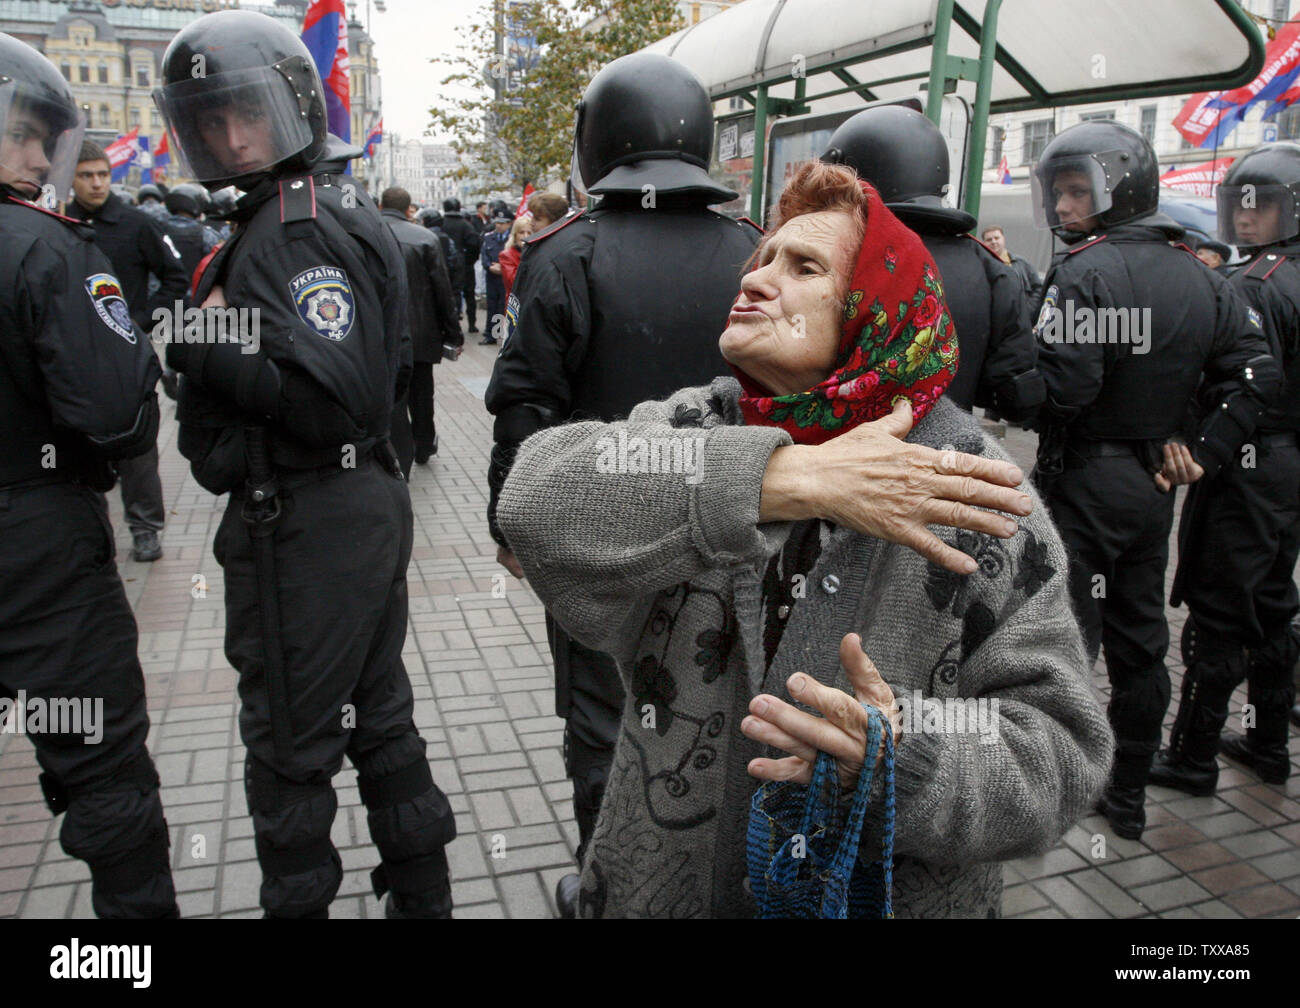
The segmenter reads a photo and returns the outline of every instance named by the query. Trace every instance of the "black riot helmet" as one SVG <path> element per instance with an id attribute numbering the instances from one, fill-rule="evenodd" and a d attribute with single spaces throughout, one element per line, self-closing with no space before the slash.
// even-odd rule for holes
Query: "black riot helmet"
<path id="1" fill-rule="evenodd" d="M 1129 127 L 1110 120 L 1095 120 L 1080 123 L 1062 132 L 1048 143 L 1031 174 L 1036 219 L 1040 226 L 1051 228 L 1059 234 L 1070 231 L 1067 224 L 1094 217 L 1101 228 L 1116 226 L 1156 212 L 1158 208 L 1159 178 L 1158 161 L 1152 148 L 1141 134 Z M 1057 210 L 1058 202 L 1073 195 L 1077 205 L 1088 207 L 1063 220 Z"/>
<path id="2" fill-rule="evenodd" d="M 947 141 L 937 126 L 918 111 L 904 105 L 890 104 L 864 109 L 847 120 L 832 134 L 821 160 L 826 163 L 847 165 L 875 187 L 884 203 L 943 207 L 950 176 L 950 165 Z"/>
<path id="3" fill-rule="evenodd" d="M 322 86 L 310 53 L 300 38 L 280 22 L 257 12 L 228 9 L 205 15 L 180 30 L 169 44 L 162 61 L 163 86 L 154 90 L 154 98 L 174 139 L 173 149 L 179 153 L 191 174 L 211 190 L 234 183 L 245 189 L 274 169 L 289 170 L 310 166 L 325 148 L 327 132 L 327 112 Z"/>
<path id="4" fill-rule="evenodd" d="M 0 32 L 0 185 L 10 186 L 23 198 L 37 201 L 51 210 L 67 197 L 81 148 L 84 120 L 66 81 L 49 60 L 28 44 Z"/>
<path id="5" fill-rule="evenodd" d="M 443 220 L 443 214 L 435 208 L 431 207 L 427 207 L 417 212 L 416 217 L 424 227 L 431 229 L 441 227 Z"/>
<path id="6" fill-rule="evenodd" d="M 461 209 L 461 204 L 459 200 L 453 197 L 444 199 L 443 204 L 443 210 L 448 213 L 459 212 Z"/>
<path id="7" fill-rule="evenodd" d="M 206 211 L 209 218 L 225 219 L 234 211 L 237 199 L 240 194 L 239 190 L 232 186 L 210 192 L 210 208 Z"/>
<path id="8" fill-rule="evenodd" d="M 707 173 L 713 138 L 713 111 L 707 92 L 686 66 L 661 54 L 634 53 L 612 61 L 594 76 L 577 107 L 572 172 L 574 187 L 596 196 L 617 193 L 641 194 L 651 185 L 658 194 L 698 192 L 719 203 L 735 199 L 738 194 L 714 182 Z"/>
<path id="9" fill-rule="evenodd" d="M 140 186 L 136 194 L 136 199 L 137 205 L 142 205 L 146 199 L 153 199 L 163 203 L 164 198 L 164 194 L 158 186 L 146 183 Z"/>
<path id="10" fill-rule="evenodd" d="M 211 204 L 207 190 L 196 183 L 183 183 L 172 188 L 165 196 L 164 203 L 169 212 L 175 214 L 186 214 L 196 219 L 206 212 Z"/>
<path id="11" fill-rule="evenodd" d="M 1288 241 L 1300 233 L 1300 144 L 1292 142 L 1276 142 L 1262 145 L 1242 156 L 1231 166 L 1217 192 L 1219 237 L 1224 241 L 1250 250 Z"/>

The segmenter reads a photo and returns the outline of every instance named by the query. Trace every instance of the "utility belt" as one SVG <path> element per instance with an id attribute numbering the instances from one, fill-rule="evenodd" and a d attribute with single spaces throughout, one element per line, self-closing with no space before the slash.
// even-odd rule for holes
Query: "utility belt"
<path id="1" fill-rule="evenodd" d="M 1085 467 L 1090 460 L 1103 458 L 1132 457 L 1151 472 L 1158 472 L 1163 463 L 1163 445 L 1166 439 L 1106 439 L 1072 438 L 1066 441 L 1063 462 L 1065 469 L 1076 469 Z"/>

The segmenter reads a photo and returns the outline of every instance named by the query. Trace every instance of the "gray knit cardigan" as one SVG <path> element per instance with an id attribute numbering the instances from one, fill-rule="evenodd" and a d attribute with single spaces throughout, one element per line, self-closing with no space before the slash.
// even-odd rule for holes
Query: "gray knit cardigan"
<path id="1" fill-rule="evenodd" d="M 1114 739 L 1093 690 L 1068 595 L 1066 558 L 1060 538 L 1032 488 L 1036 508 L 1010 540 L 934 526 L 940 537 L 976 558 L 979 570 L 968 576 L 952 574 L 906 548 L 838 527 L 829 538 L 791 615 L 769 672 L 762 648 L 761 578 L 767 561 L 783 545 L 790 525 L 757 523 L 761 483 L 771 452 L 791 439 L 779 428 L 744 426 L 738 407 L 739 384 L 729 378 L 638 406 L 623 424 L 575 423 L 539 432 L 523 444 L 500 499 L 498 520 L 532 587 L 572 637 L 616 656 L 627 693 L 626 707 L 599 821 L 583 867 L 581 913 L 590 917 L 744 917 L 754 913 L 746 877 L 745 838 L 751 799 L 759 783 L 745 767 L 765 750 L 738 731 L 751 697 L 762 691 L 790 700 L 784 682 L 797 670 L 851 692 L 837 656 L 842 635 L 855 631 L 897 697 L 997 701 L 995 720 L 976 732 L 912 713 L 897 750 L 894 909 L 898 917 L 999 917 L 1002 861 L 1047 850 L 1091 807 L 1109 773 Z M 971 417 L 944 400 L 911 432 L 908 441 L 1005 459 Z M 878 774 L 863 842 L 878 845 L 881 827 Z"/>

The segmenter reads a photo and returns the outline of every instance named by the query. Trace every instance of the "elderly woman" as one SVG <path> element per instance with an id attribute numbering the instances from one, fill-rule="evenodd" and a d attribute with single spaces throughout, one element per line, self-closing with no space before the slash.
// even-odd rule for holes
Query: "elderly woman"
<path id="1" fill-rule="evenodd" d="M 868 186 L 843 167 L 809 163 L 799 170 L 780 199 L 780 227 L 764 239 L 728 320 L 720 348 L 738 375 L 638 406 L 625 423 L 576 423 L 540 432 L 523 445 L 499 503 L 500 524 L 536 592 L 573 637 L 616 656 L 628 692 L 622 726 L 599 821 L 582 871 L 583 916 L 750 916 L 755 910 L 746 878 L 746 826 L 757 779 L 808 782 L 819 750 L 836 757 L 841 785 L 852 786 L 866 760 L 866 703 L 890 713 L 897 741 L 893 902 L 896 916 L 998 916 L 1002 860 L 1045 850 L 1087 809 L 1106 781 L 1113 740 L 1093 692 L 1069 601 L 1063 545 L 1020 474 L 971 418 L 940 397 L 956 370 L 956 345 L 934 262 Z M 879 850 L 884 810 L 878 773 L 860 847 Z"/>

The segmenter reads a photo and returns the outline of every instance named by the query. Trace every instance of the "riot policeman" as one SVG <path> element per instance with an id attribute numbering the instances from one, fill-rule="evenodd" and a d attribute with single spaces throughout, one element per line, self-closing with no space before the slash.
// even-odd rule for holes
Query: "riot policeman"
<path id="1" fill-rule="evenodd" d="M 1015 422 L 1030 418 L 1045 397 L 1043 381 L 1036 368 L 1036 352 L 1023 285 L 1015 272 L 968 232 L 976 223 L 974 216 L 943 204 L 950 171 L 947 143 L 937 126 L 914 109 L 899 105 L 878 105 L 855 114 L 834 132 L 821 161 L 848 165 L 877 189 L 885 203 L 903 223 L 920 235 L 939 268 L 962 350 L 959 371 L 946 395 L 968 412 L 975 405 L 991 408 Z"/>
<path id="2" fill-rule="evenodd" d="M 81 144 L 83 125 L 70 89 L 55 68 L 34 49 L 7 35 L 0 37 L 0 282 L 0 469 L 0 708 L 19 719 L 43 709 L 43 731 L 31 730 L 47 803 L 54 814 L 66 813 L 59 835 L 64 852 L 89 864 L 94 912 L 101 918 L 178 916 L 157 773 L 145 743 L 149 727 L 135 621 L 114 562 L 114 544 L 103 493 L 114 484 L 109 460 L 143 454 L 154 444 L 160 417 L 154 388 L 161 371 L 145 335 L 132 324 L 121 286 L 87 226 L 24 201 L 67 195 Z M 78 713 L 76 719 L 49 716 L 56 710 Z"/>
<path id="3" fill-rule="evenodd" d="M 1039 462 L 1035 476 L 1069 553 L 1072 597 L 1091 660 L 1104 644 L 1112 691 L 1108 712 L 1118 740 L 1113 777 L 1099 807 L 1119 835 L 1136 840 L 1145 826 L 1144 791 L 1169 699 L 1164 582 L 1174 502 L 1168 484 L 1187 480 L 1193 460 L 1211 477 L 1234 459 L 1280 379 L 1259 321 L 1224 280 L 1172 242 L 1183 236 L 1181 227 L 1158 212 L 1158 164 L 1149 143 L 1126 125 L 1097 121 L 1071 127 L 1050 141 L 1032 175 L 1037 214 L 1069 247 L 1053 261 L 1035 333 L 1048 396 L 1040 418 Z M 1214 407 L 1194 433 L 1191 450 L 1165 443 L 1178 434 L 1202 376 L 1204 393 Z"/>
<path id="4" fill-rule="evenodd" d="M 169 212 L 165 204 L 165 193 L 161 187 L 147 182 L 136 191 L 136 206 L 160 224 L 166 220 Z"/>
<path id="5" fill-rule="evenodd" d="M 401 656 L 408 615 L 406 573 L 412 541 L 411 503 L 388 442 L 404 340 L 409 368 L 405 273 L 399 249 L 365 192 L 337 172 L 341 156 L 329 146 L 322 86 L 307 48 L 286 26 L 260 13 L 227 9 L 193 21 L 175 36 L 163 57 L 163 86 L 153 94 L 191 174 L 211 191 L 233 184 L 246 191 L 232 214 L 239 228 L 205 268 L 194 295 L 204 308 L 204 339 L 168 345 L 168 360 L 180 373 L 180 446 L 202 486 L 231 497 L 213 546 L 226 580 L 226 656 L 240 674 L 241 734 L 247 748 L 245 783 L 262 872 L 261 903 L 268 917 L 323 917 L 342 880 L 342 862 L 329 837 L 337 802 L 331 782 L 346 755 L 353 765 L 381 862 L 371 879 L 390 917 L 448 917 L 452 905 L 444 845 L 456 835 L 448 801 L 434 783 L 413 720 L 412 692 Z M 237 326 L 238 342 L 220 338 L 222 326 Z"/>
<path id="6" fill-rule="evenodd" d="M 1262 145 L 1234 163 L 1218 191 L 1220 233 L 1226 242 L 1243 246 L 1252 259 L 1234 274 L 1230 282 L 1262 320 L 1285 376 L 1281 395 L 1272 400 L 1244 451 L 1225 464 L 1216 478 L 1199 480 L 1189 492 L 1179 529 L 1180 559 L 1173 602 L 1187 601 L 1190 613 L 1184 637 L 1185 678 L 1169 749 L 1156 760 L 1151 781 L 1195 794 L 1210 795 L 1217 786 L 1216 750 L 1252 768 L 1265 782 L 1281 784 L 1289 777 L 1288 710 L 1294 701 L 1292 669 L 1300 655 L 1300 639 L 1290 624 L 1300 608 L 1293 572 L 1300 549 L 1300 332 L 1300 144 L 1285 142 Z M 1232 692 L 1244 677 L 1256 721 L 1244 734 L 1220 737 Z"/>
<path id="7" fill-rule="evenodd" d="M 221 241 L 221 237 L 201 219 L 212 205 L 207 190 L 194 183 L 183 183 L 170 189 L 164 199 L 169 215 L 163 225 L 180 255 L 187 279 L 191 278 L 202 259 Z"/>
<path id="8" fill-rule="evenodd" d="M 486 406 L 496 417 L 490 471 L 489 529 L 500 546 L 499 557 L 518 577 L 522 575 L 495 521 L 495 504 L 519 444 L 535 431 L 576 417 L 609 421 L 627 415 L 635 405 L 728 372 L 717 343 L 739 286 L 740 273 L 761 235 L 754 225 L 729 219 L 706 208 L 736 197 L 706 175 L 712 140 L 712 111 L 705 89 L 684 66 L 662 55 L 634 54 L 613 61 L 594 76 L 578 106 L 572 174 L 580 188 L 600 199 L 599 206 L 550 228 L 528 242 L 506 308 L 507 334 L 486 395 Z M 566 719 L 565 757 L 580 834 L 579 861 L 596 824 L 625 694 L 614 660 L 575 641 L 548 616 L 548 635 L 556 664 L 558 714 Z M 577 875 L 563 878 L 556 893 L 562 916 L 572 916 L 577 893 Z"/>

